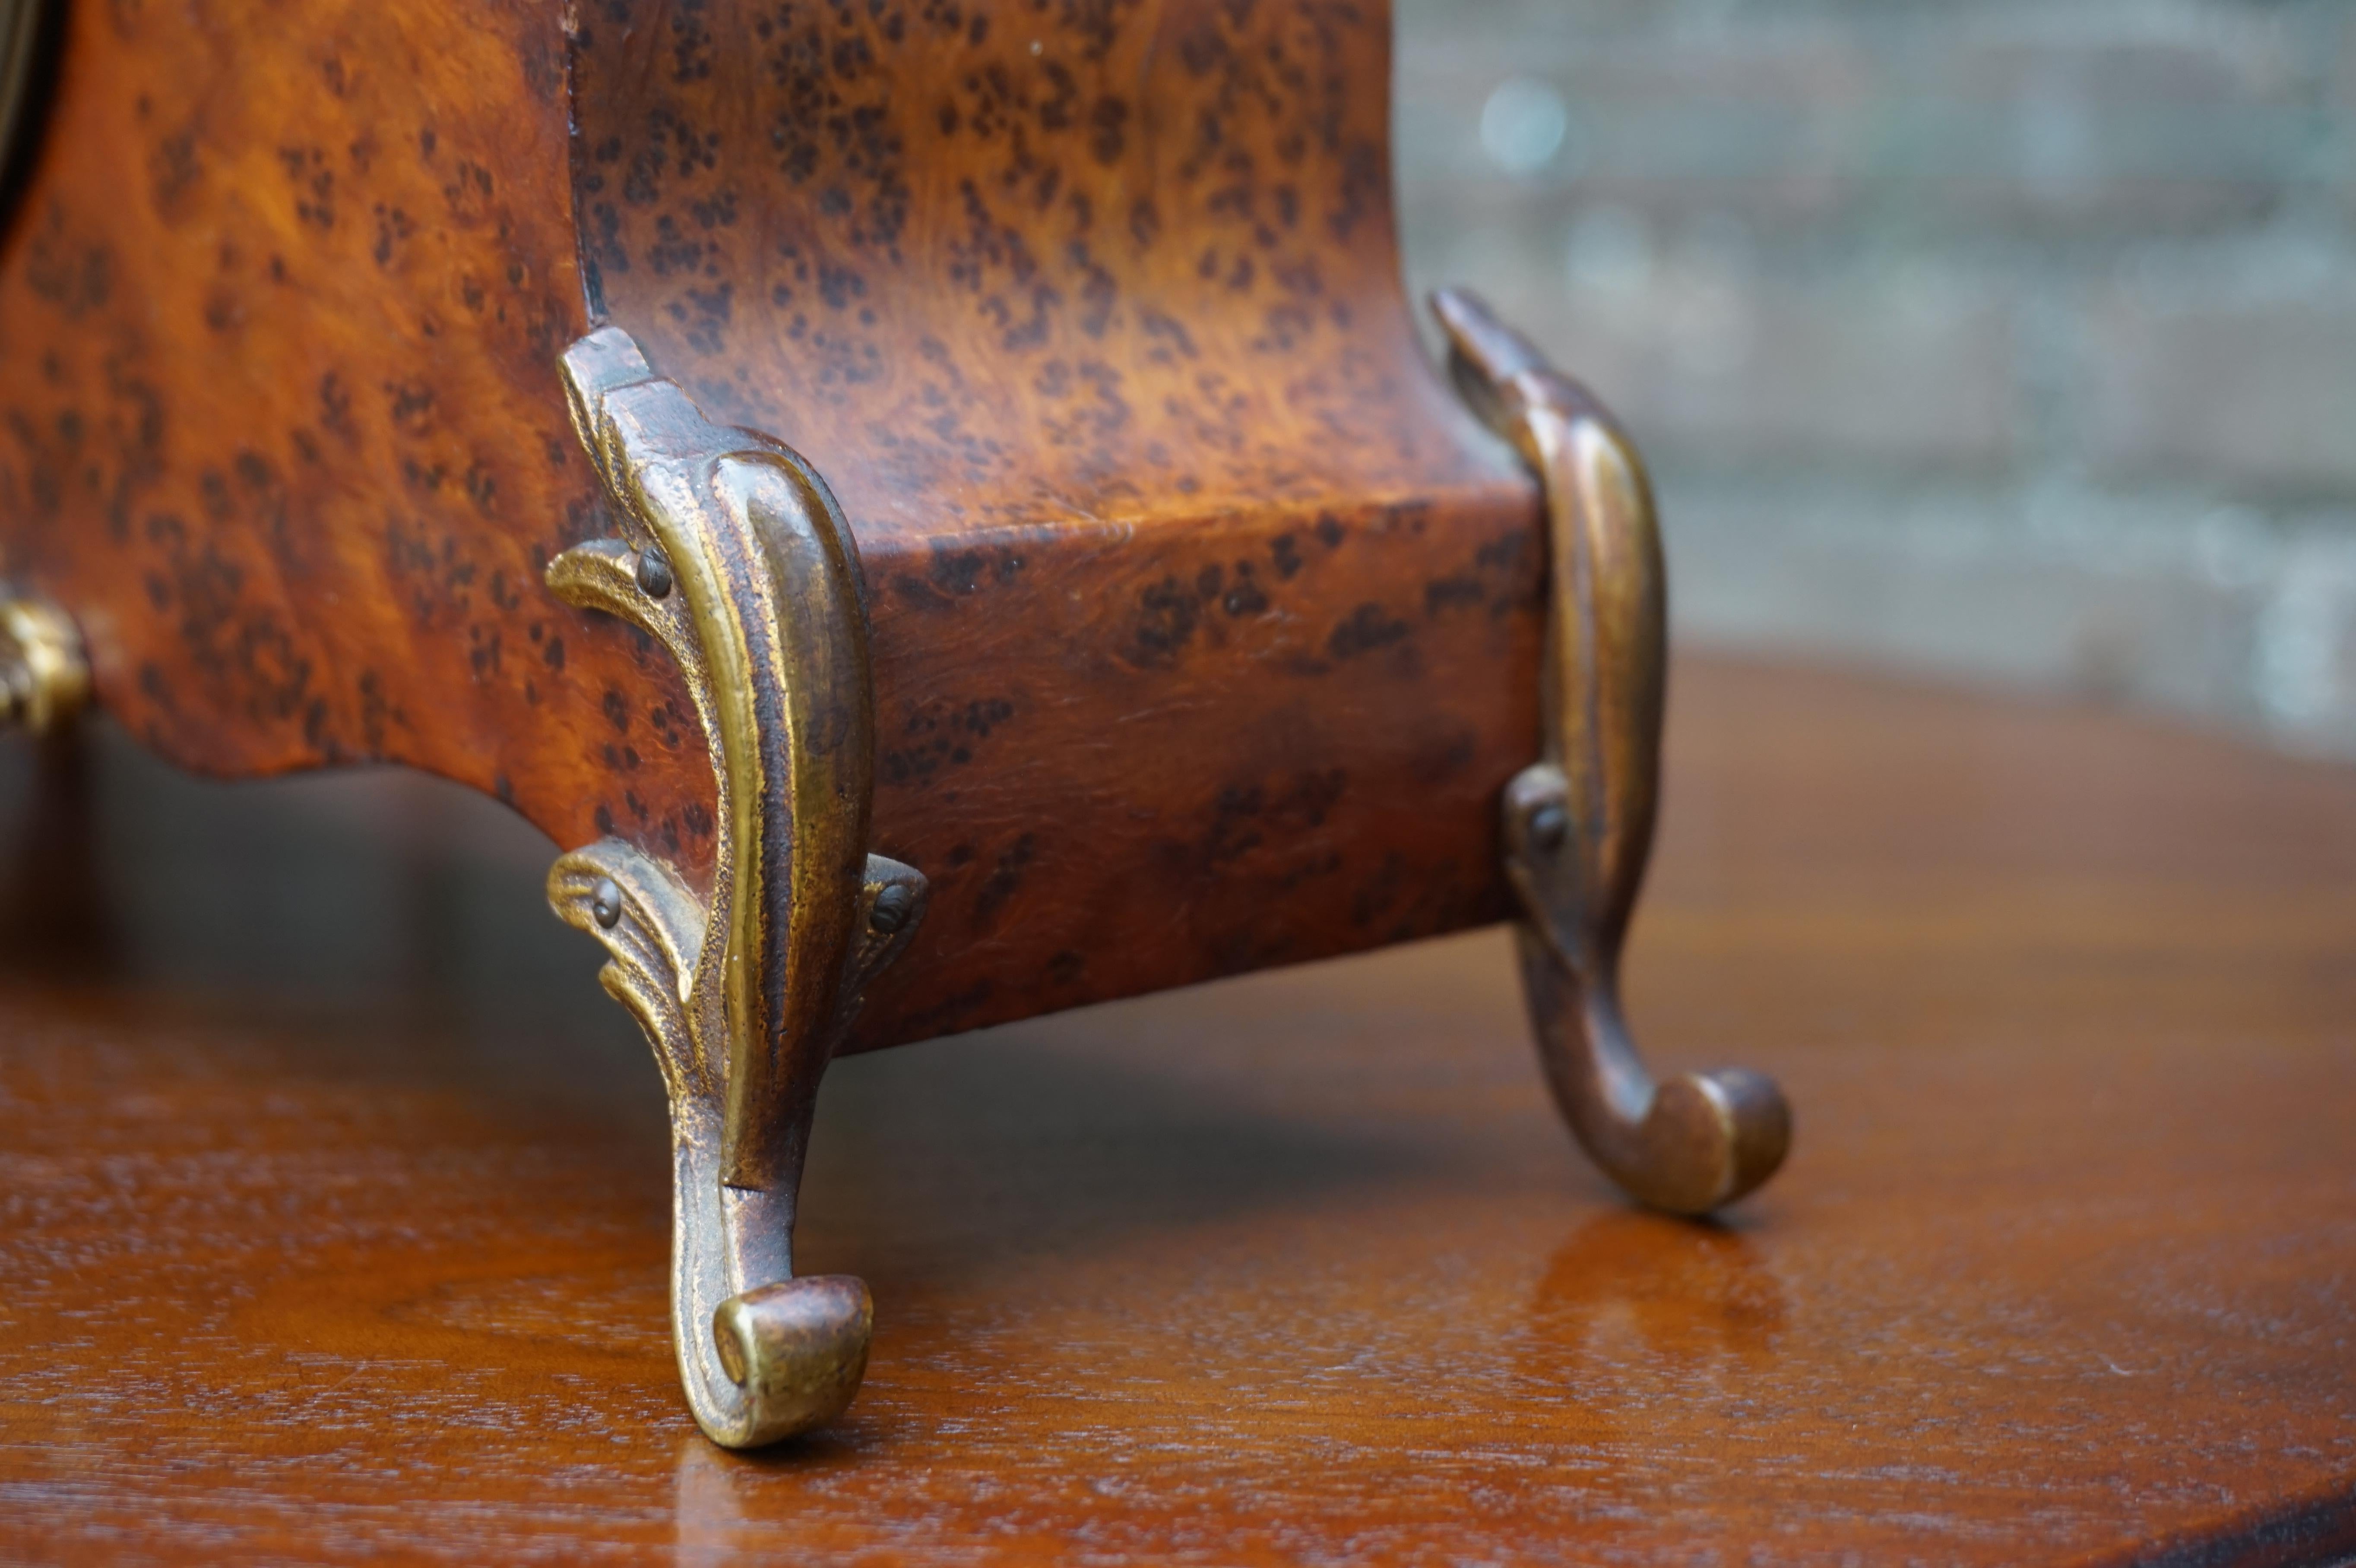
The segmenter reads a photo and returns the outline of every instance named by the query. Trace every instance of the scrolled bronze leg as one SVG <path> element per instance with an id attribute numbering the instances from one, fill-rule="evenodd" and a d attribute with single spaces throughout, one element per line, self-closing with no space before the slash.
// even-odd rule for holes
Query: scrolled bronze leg
<path id="1" fill-rule="evenodd" d="M 1665 673 L 1665 580 L 1648 479 L 1633 445 L 1587 389 L 1548 367 L 1535 348 L 1468 293 L 1437 293 L 1432 305 L 1450 339 L 1451 374 L 1470 404 L 1529 462 L 1544 487 L 1550 557 L 1547 647 L 1543 674 L 1544 758 L 1510 781 L 1503 802 L 1505 869 L 1524 909 L 1518 939 L 1526 991 L 1549 1083 L 1579 1141 L 1603 1169 L 1639 1200 L 1677 1213 L 1702 1214 L 1754 1190 L 1782 1165 L 1792 1136 L 1789 1108 L 1772 1081 L 1741 1069 L 1680 1074 L 1656 1085 L 1631 1044 L 1618 999 L 1620 952 L 1642 881 L 1655 827 Z"/>
<path id="2" fill-rule="evenodd" d="M 699 899 L 671 867 L 613 837 L 561 857 L 548 879 L 552 908 L 608 948 L 602 983 L 636 1016 L 651 1041 L 669 1088 L 674 1142 L 673 1327 L 686 1393 L 703 1432 L 731 1448 L 767 1444 L 828 1421 L 847 1406 L 863 1376 L 873 1314 L 865 1285 L 849 1277 L 793 1278 L 792 1239 L 797 1195 L 819 1081 L 869 980 L 904 948 L 922 918 L 927 884 L 914 869 L 866 851 L 873 752 L 872 679 L 855 546 L 830 494 L 807 464 L 781 446 L 707 422 L 678 386 L 655 376 L 627 335 L 608 327 L 574 344 L 563 362 L 576 427 L 603 475 L 624 536 L 575 546 L 550 564 L 549 584 L 566 602 L 623 616 L 661 640 L 681 667 L 714 758 L 716 857 L 709 899 Z"/>

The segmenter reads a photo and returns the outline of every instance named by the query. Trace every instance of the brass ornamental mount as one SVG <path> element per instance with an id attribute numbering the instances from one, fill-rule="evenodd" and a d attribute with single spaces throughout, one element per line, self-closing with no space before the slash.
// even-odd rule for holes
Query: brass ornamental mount
<path id="1" fill-rule="evenodd" d="M 669 1089 L 674 1143 L 673 1331 L 688 1402 L 704 1433 L 731 1448 L 770 1443 L 829 1420 L 847 1406 L 863 1376 L 872 1320 L 868 1290 L 855 1278 L 792 1276 L 792 1241 L 798 1189 L 819 1082 L 869 981 L 905 947 L 923 915 L 927 883 L 916 870 L 867 850 L 874 749 L 872 678 L 859 563 L 849 528 L 825 484 L 796 453 L 755 433 L 710 424 L 677 385 L 656 376 L 628 335 L 609 326 L 577 341 L 562 358 L 571 411 L 624 533 L 565 550 L 548 568 L 551 589 L 573 605 L 611 613 L 641 627 L 669 649 L 690 689 L 714 765 L 716 848 L 708 897 L 699 898 L 673 869 L 614 837 L 562 857 L 548 877 L 552 907 L 609 949 L 601 981 L 637 1018 L 651 1042 Z"/>
<path id="2" fill-rule="evenodd" d="M 1790 1110 L 1773 1081 L 1741 1068 L 1677 1075 L 1655 1084 L 1634 1051 L 1619 1001 L 1619 957 L 1649 856 L 1656 813 L 1665 675 L 1665 575 L 1649 483 L 1636 451 L 1599 401 L 1465 291 L 1441 290 L 1431 302 L 1449 339 L 1451 376 L 1474 411 L 1514 444 L 1542 483 L 1549 551 L 1547 645 L 1542 669 L 1543 758 L 1508 783 L 1503 801 L 1506 872 L 1525 912 L 1516 935 L 1526 997 L 1545 1071 L 1559 1107 L 1588 1154 L 1633 1197 L 1670 1212 L 1700 1215 L 1753 1191 L 1778 1169 L 1790 1147 Z"/>
<path id="3" fill-rule="evenodd" d="M 0 595 L 0 727 L 20 729 L 38 736 L 54 732 L 70 721 L 88 701 L 91 688 L 90 671 L 80 635 L 70 616 L 43 600 L 18 595 Z"/>

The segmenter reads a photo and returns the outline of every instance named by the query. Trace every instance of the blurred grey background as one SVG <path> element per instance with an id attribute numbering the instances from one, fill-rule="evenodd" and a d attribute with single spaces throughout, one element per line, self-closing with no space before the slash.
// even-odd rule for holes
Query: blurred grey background
<path id="1" fill-rule="evenodd" d="M 2356 4 L 2332 0 L 1400 0 L 1396 137 L 1410 286 L 1471 282 L 1615 406 L 1653 462 L 1670 546 L 1675 625 L 1687 642 L 1839 657 L 2092 697 L 2246 725 L 2295 747 L 2356 754 Z"/>

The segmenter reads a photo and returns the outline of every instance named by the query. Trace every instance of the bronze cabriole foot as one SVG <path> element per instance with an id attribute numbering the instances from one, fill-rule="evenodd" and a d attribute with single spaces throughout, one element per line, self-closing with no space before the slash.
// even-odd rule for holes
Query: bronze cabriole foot
<path id="1" fill-rule="evenodd" d="M 1599 401 L 1465 292 L 1444 289 L 1431 302 L 1450 340 L 1452 379 L 1475 411 L 1516 447 L 1543 485 L 1550 560 L 1547 645 L 1542 674 L 1543 758 L 1511 780 L 1502 798 L 1505 870 L 1524 910 L 1516 935 L 1526 994 L 1548 1083 L 1577 1139 L 1606 1173 L 1640 1201 L 1678 1214 L 1703 1215 L 1755 1189 L 1777 1170 L 1790 1147 L 1791 1113 L 1773 1081 L 1742 1069 L 1678 1074 L 1656 1085 L 1634 1051 L 1619 1001 L 1619 956 L 1645 869 L 1655 826 L 1665 679 L 1665 576 L 1649 483 L 1638 453 Z"/>
<path id="2" fill-rule="evenodd" d="M 716 848 L 708 899 L 699 900 L 673 868 L 614 837 L 562 857 L 548 878 L 552 906 L 609 949 L 602 982 L 644 1027 L 667 1081 L 674 1139 L 673 1329 L 686 1395 L 701 1430 L 730 1448 L 768 1444 L 828 1421 L 847 1406 L 863 1376 L 873 1317 L 867 1289 L 855 1278 L 792 1276 L 794 1210 L 818 1084 L 868 981 L 900 952 L 922 919 L 927 884 L 915 869 L 866 851 L 874 752 L 872 677 L 858 560 L 849 529 L 825 485 L 801 458 L 765 437 L 709 423 L 677 385 L 655 376 L 627 334 L 609 326 L 577 342 L 562 361 L 574 426 L 594 459 L 624 535 L 575 546 L 550 563 L 549 584 L 567 603 L 622 616 L 662 642 L 681 668 L 713 760 Z"/>

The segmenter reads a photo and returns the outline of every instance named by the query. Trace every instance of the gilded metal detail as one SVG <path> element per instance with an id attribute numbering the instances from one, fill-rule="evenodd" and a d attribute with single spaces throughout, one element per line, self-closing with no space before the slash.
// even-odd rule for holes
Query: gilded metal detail
<path id="1" fill-rule="evenodd" d="M 89 699 L 90 676 L 80 634 L 71 620 L 60 611 L 39 600 L 22 597 L 0 598 L 0 726 L 21 728 L 34 734 L 50 733 L 72 719 Z"/>
<path id="2" fill-rule="evenodd" d="M 855 1278 L 793 1278 L 791 1247 L 797 1194 L 818 1083 L 869 981 L 904 948 L 921 921 L 927 884 L 916 870 L 867 850 L 874 746 L 872 683 L 859 564 L 850 530 L 826 485 L 801 457 L 765 436 L 709 423 L 678 386 L 655 375 L 627 334 L 608 326 L 573 344 L 562 362 L 575 429 L 597 465 L 623 533 L 566 549 L 548 568 L 550 587 L 570 603 L 622 616 L 662 642 L 681 669 L 713 759 L 716 848 L 708 897 L 700 899 L 674 868 L 615 837 L 560 858 L 548 879 L 551 905 L 609 950 L 601 980 L 645 1029 L 667 1083 L 674 1133 L 673 1327 L 688 1399 L 704 1432 L 732 1448 L 766 1444 L 827 1421 L 849 1404 L 863 1373 L 872 1319 L 867 1290 Z"/>
<path id="3" fill-rule="evenodd" d="M 1432 302 L 1451 342 L 1451 371 L 1470 405 L 1533 467 L 1544 490 L 1549 549 L 1547 646 L 1543 676 L 1543 758 L 1510 781 L 1503 800 L 1506 871 L 1524 909 L 1518 941 L 1526 993 L 1551 1090 L 1582 1147 L 1633 1197 L 1665 1211 L 1699 1215 L 1745 1195 L 1774 1174 L 1790 1147 L 1790 1111 L 1773 1082 L 1744 1069 L 1679 1074 L 1655 1084 L 1634 1051 L 1619 1005 L 1619 955 L 1648 859 L 1655 816 L 1665 675 L 1665 579 L 1649 483 L 1633 446 L 1587 389 L 1549 368 L 1535 348 L 1468 293 L 1444 290 Z"/>

